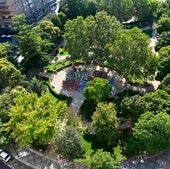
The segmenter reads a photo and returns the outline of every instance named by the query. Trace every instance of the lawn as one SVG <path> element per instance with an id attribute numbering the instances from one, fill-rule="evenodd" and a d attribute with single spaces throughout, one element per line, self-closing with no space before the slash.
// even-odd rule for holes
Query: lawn
<path id="1" fill-rule="evenodd" d="M 59 50 L 57 56 L 59 57 L 64 55 L 68 55 L 68 51 L 63 47 L 64 48 L 59 48 Z"/>

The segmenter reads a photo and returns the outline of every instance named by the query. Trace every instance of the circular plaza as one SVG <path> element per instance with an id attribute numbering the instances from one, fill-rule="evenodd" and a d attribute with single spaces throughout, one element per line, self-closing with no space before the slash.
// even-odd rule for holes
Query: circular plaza
<path id="1" fill-rule="evenodd" d="M 52 79 L 51 84 L 58 93 L 68 96 L 72 97 L 73 99 L 71 104 L 70 107 L 74 112 L 78 112 L 80 107 L 84 100 L 83 90 L 86 86 L 87 82 L 91 80 L 96 77 L 100 77 L 108 80 L 112 88 L 111 96 L 113 96 L 125 88 L 125 79 L 121 77 L 114 71 L 110 71 L 106 68 L 102 68 L 98 66 L 93 65 L 93 64 L 86 65 L 88 66 L 83 65 L 71 66 L 63 69 L 58 72 L 54 75 Z"/>

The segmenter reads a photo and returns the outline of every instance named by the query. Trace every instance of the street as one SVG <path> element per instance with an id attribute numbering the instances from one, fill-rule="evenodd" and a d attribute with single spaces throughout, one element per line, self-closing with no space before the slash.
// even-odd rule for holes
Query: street
<path id="1" fill-rule="evenodd" d="M 0 169 L 12 169 L 6 165 L 6 164 L 1 161 L 0 162 Z"/>

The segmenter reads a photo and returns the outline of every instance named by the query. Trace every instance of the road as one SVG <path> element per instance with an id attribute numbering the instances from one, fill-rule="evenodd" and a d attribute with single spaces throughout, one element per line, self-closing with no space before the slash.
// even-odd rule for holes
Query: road
<path id="1" fill-rule="evenodd" d="M 0 169 L 12 169 L 9 167 L 1 161 L 0 162 Z"/>

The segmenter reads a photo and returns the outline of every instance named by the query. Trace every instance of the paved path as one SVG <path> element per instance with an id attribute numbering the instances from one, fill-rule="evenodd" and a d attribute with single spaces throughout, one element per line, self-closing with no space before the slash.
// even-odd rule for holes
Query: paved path
<path id="1" fill-rule="evenodd" d="M 11 169 L 11 168 L 1 161 L 0 162 L 0 169 Z"/>
<path id="2" fill-rule="evenodd" d="M 72 71 L 72 70 L 71 66 L 60 71 L 54 75 L 51 77 L 53 77 L 51 83 L 51 84 L 57 92 L 63 94 L 67 96 L 71 96 L 73 99 L 70 106 L 71 110 L 76 113 L 79 111 L 80 107 L 84 100 L 85 99 L 83 93 L 82 95 L 82 90 L 77 90 L 73 91 L 63 90 L 62 85 L 63 87 L 63 81 L 67 78 L 67 74 Z M 112 87 L 112 95 L 114 95 L 125 88 L 125 79 L 121 77 L 114 71 L 111 71 L 107 74 L 111 77 L 109 78 L 114 78 L 114 84 Z M 99 66 L 89 65 L 85 68 L 85 66 L 81 65 L 76 67 L 78 68 L 76 69 L 82 70 L 86 69 L 88 73 L 92 72 L 95 70 L 100 70 L 100 68 Z M 107 71 L 107 68 L 105 68 L 105 71 Z"/>
<path id="3" fill-rule="evenodd" d="M 146 157 L 146 159 L 130 160 L 126 161 L 122 163 L 123 169 L 170 169 L 170 151 L 164 151 L 166 152 L 158 153 L 157 155 L 149 157 Z"/>

